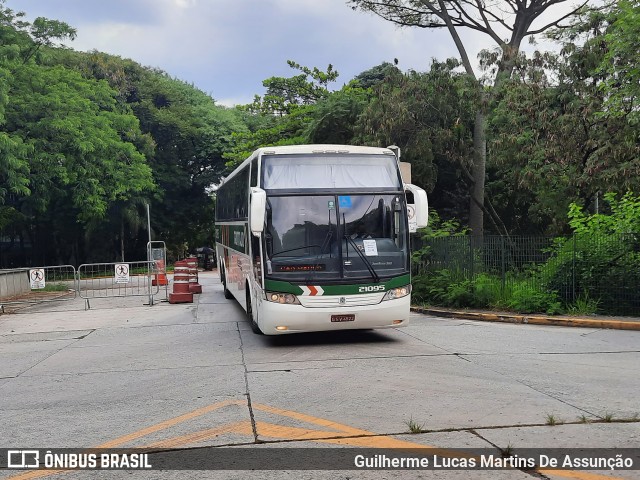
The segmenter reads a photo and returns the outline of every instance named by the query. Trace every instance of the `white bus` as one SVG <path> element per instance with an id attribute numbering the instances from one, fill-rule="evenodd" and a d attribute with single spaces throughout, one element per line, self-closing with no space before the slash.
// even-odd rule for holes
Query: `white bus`
<path id="1" fill-rule="evenodd" d="M 218 188 L 216 208 L 216 252 L 225 298 L 235 298 L 246 311 L 253 331 L 269 335 L 331 330 L 403 327 L 409 322 L 411 285 L 410 270 L 409 227 L 411 216 L 413 228 L 426 226 L 428 217 L 427 195 L 421 188 L 403 183 L 396 155 L 392 149 L 335 145 L 300 145 L 259 148 L 230 174 Z"/>

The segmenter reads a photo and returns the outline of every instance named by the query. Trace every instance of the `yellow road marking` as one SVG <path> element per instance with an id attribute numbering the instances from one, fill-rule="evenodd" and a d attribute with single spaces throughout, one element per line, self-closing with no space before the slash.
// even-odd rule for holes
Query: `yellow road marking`
<path id="1" fill-rule="evenodd" d="M 556 476 L 573 479 L 582 480 L 625 480 L 618 477 L 609 476 L 581 471 L 564 470 L 542 469 L 536 469 L 535 472 L 545 475 L 552 476 Z"/>
<path id="2" fill-rule="evenodd" d="M 285 410 L 265 405 L 253 403 L 252 405 L 253 409 L 259 410 L 270 413 L 291 418 L 313 424 L 329 428 L 352 435 L 376 435 L 374 433 L 348 426 L 324 419 L 289 410 Z"/>
<path id="3" fill-rule="evenodd" d="M 477 457 L 451 449 L 439 448 L 423 444 L 401 440 L 352 427 L 328 420 L 293 411 L 281 409 L 261 404 L 253 404 L 253 409 L 331 429 L 323 430 L 277 425 L 265 422 L 256 422 L 255 426 L 259 435 L 277 439 L 310 441 L 333 444 L 385 449 L 422 449 L 429 448 L 431 453 L 441 456 L 454 457 Z M 114 448 L 148 435 L 168 428 L 229 405 L 247 405 L 243 400 L 229 400 L 215 403 L 117 438 L 92 448 Z M 140 448 L 171 448 L 180 447 L 214 438 L 225 433 L 236 433 L 253 436 L 253 425 L 248 421 L 242 421 L 163 440 Z M 564 470 L 538 469 L 534 471 L 542 474 L 579 480 L 624 480 L 620 478 L 580 471 Z M 39 470 L 17 475 L 9 478 L 13 480 L 26 480 L 69 472 L 74 470 Z"/>
<path id="4" fill-rule="evenodd" d="M 120 446 L 131 441 L 168 428 L 178 424 L 189 420 L 229 405 L 234 405 L 243 404 L 243 401 L 233 400 L 227 400 L 212 404 L 182 415 L 159 423 L 157 424 L 110 441 L 97 446 L 96 448 L 112 448 Z"/>
<path id="5" fill-rule="evenodd" d="M 118 447 L 137 439 L 145 436 L 168 428 L 229 405 L 241 405 L 246 403 L 239 400 L 226 400 L 215 403 L 159 423 L 104 443 L 92 448 L 95 449 Z M 61 469 L 63 470 L 38 470 L 16 475 L 8 478 L 12 480 L 28 480 L 68 472 L 73 470 Z"/>
<path id="6" fill-rule="evenodd" d="M 233 423 L 214 428 L 200 431 L 185 435 L 164 440 L 141 447 L 139 448 L 173 448 L 190 444 L 197 443 L 219 436 L 225 433 L 238 432 L 244 424 L 248 424 L 249 428 L 251 428 L 250 422 L 246 421 L 244 422 Z"/>

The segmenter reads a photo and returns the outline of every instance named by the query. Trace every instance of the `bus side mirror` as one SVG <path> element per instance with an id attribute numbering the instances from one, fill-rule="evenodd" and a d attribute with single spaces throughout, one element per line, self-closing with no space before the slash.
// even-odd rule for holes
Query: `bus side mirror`
<path id="1" fill-rule="evenodd" d="M 427 227 L 428 221 L 428 201 L 426 192 L 423 189 L 412 184 L 404 184 L 404 188 L 409 198 L 413 195 L 413 203 L 407 203 L 409 226 L 410 232 L 415 232 L 419 228 Z"/>
<path id="2" fill-rule="evenodd" d="M 250 228 L 253 235 L 258 237 L 263 232 L 264 226 L 264 220 L 266 209 L 266 192 L 260 188 L 256 187 L 251 187 L 250 212 Z"/>

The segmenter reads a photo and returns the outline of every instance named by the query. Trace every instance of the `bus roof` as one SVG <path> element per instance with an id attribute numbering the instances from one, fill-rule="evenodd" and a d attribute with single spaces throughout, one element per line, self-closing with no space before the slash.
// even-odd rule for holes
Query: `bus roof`
<path id="1" fill-rule="evenodd" d="M 393 155 L 393 151 L 388 148 L 384 148 L 364 146 L 343 145 L 325 144 L 312 144 L 310 145 L 293 145 L 270 147 L 263 147 L 256 150 L 256 154 L 302 154 L 325 153 L 363 154 L 389 154 Z"/>
<path id="2" fill-rule="evenodd" d="M 309 144 L 307 145 L 291 145 L 281 146 L 261 147 L 256 150 L 245 160 L 232 171 L 220 184 L 221 186 L 233 177 L 240 170 L 258 156 L 269 154 L 277 155 L 278 154 L 308 154 L 323 153 L 327 154 L 331 153 L 338 154 L 378 154 L 395 155 L 391 149 L 387 148 L 364 146 L 343 145 L 329 144 Z"/>

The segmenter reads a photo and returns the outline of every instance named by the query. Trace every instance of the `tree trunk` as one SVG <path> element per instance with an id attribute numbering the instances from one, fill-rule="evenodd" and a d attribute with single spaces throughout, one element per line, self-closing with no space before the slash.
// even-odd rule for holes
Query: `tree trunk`
<path id="1" fill-rule="evenodd" d="M 474 180 L 471 187 L 470 196 L 469 225 L 472 235 L 481 237 L 483 235 L 484 205 L 485 175 L 486 177 L 486 158 L 487 154 L 486 147 L 486 113 L 482 107 L 476 114 L 474 126 L 473 140 L 474 146 L 473 162 L 471 174 Z"/>

